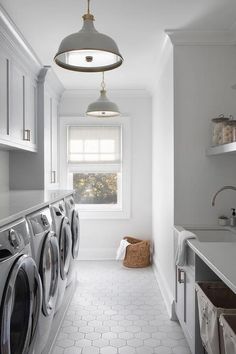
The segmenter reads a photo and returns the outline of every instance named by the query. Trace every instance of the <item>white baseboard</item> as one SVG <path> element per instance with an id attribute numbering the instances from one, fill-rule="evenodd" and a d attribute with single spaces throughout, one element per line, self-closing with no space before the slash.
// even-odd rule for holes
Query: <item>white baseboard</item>
<path id="1" fill-rule="evenodd" d="M 166 306 L 169 317 L 173 320 L 176 320 L 176 317 L 174 307 L 174 298 L 170 290 L 161 270 L 161 268 L 157 261 L 154 258 L 153 260 L 153 270 L 160 289 L 164 302 Z"/>
<path id="2" fill-rule="evenodd" d="M 113 248 L 80 248 L 78 259 L 79 260 L 114 260 L 116 259 L 116 255 L 117 249 Z"/>

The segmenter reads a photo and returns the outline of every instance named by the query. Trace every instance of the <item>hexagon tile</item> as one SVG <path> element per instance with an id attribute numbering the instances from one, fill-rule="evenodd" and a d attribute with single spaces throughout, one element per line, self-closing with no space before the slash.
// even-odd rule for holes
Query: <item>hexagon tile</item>
<path id="1" fill-rule="evenodd" d="M 151 267 L 140 269 L 125 269 L 120 262 L 106 261 L 93 262 L 79 261 L 76 263 L 77 279 L 77 287 L 54 346 L 52 354 L 191 354 L 179 324 L 169 320 L 161 294 Z"/>

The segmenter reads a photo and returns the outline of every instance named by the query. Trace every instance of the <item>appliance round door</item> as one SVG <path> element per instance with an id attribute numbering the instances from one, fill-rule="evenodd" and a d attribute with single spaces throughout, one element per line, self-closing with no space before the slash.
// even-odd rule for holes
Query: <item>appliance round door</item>
<path id="1" fill-rule="evenodd" d="M 59 242 L 60 262 L 60 274 L 62 279 L 65 280 L 68 274 L 70 266 L 71 260 L 72 241 L 72 237 L 70 225 L 69 221 L 67 217 L 63 217 L 61 224 L 61 226 L 59 238 Z"/>
<path id="2" fill-rule="evenodd" d="M 33 259 L 26 255 L 22 255 L 16 260 L 11 269 L 5 287 L 2 300 L 1 309 L 0 350 L 1 354 L 27 354 L 33 351 L 34 342 L 36 337 L 38 321 L 42 302 L 42 290 L 40 277 L 35 263 Z"/>
<path id="3" fill-rule="evenodd" d="M 77 258 L 79 250 L 80 236 L 80 230 L 79 215 L 77 211 L 77 210 L 74 209 L 72 213 L 71 223 L 72 239 L 72 255 L 74 259 Z"/>
<path id="4" fill-rule="evenodd" d="M 39 273 L 41 278 L 43 291 L 42 296 L 42 309 L 45 316 L 49 316 L 55 308 L 57 297 L 58 286 L 59 268 L 59 250 L 58 241 L 56 237 L 54 232 L 49 231 L 46 235 L 43 243 L 40 261 L 39 268 Z"/>

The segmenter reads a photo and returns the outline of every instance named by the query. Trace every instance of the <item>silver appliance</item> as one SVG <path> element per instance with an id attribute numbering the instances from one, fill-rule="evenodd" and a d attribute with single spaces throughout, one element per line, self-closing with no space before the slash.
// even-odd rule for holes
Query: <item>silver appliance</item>
<path id="1" fill-rule="evenodd" d="M 50 205 L 50 209 L 52 217 L 52 226 L 58 240 L 59 248 L 59 266 L 60 270 L 59 273 L 58 290 L 58 294 L 56 306 L 56 311 L 58 311 L 62 303 L 66 287 L 68 284 L 68 278 L 72 272 L 71 265 L 71 258 L 72 238 L 70 224 L 68 219 L 65 214 L 64 200 Z"/>
<path id="2" fill-rule="evenodd" d="M 52 230 L 52 220 L 49 207 L 32 214 L 27 217 L 31 234 L 31 244 L 32 256 L 34 259 L 38 268 L 42 284 L 42 306 L 39 319 L 38 336 L 36 342 L 36 347 L 35 354 L 41 354 L 47 342 L 52 324 L 53 317 L 54 317 L 58 292 L 59 266 L 59 250 L 57 237 Z"/>
<path id="3" fill-rule="evenodd" d="M 8 225 L 0 229 L 0 353 L 5 354 L 27 354 L 35 352 L 35 343 L 37 336 L 39 319 L 42 302 L 42 289 L 41 282 L 36 263 L 31 256 L 30 238 L 28 225 L 24 219 L 21 219 L 16 222 Z"/>
<path id="4" fill-rule="evenodd" d="M 72 256 L 74 260 L 78 257 L 80 241 L 80 223 L 78 211 L 76 210 L 73 196 L 70 196 L 65 198 L 65 203 L 66 213 L 68 218 L 70 222 L 72 235 Z"/>

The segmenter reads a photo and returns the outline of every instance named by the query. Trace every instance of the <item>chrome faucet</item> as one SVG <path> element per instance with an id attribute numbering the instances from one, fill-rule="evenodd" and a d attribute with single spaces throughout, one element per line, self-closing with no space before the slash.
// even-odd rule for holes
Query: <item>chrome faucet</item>
<path id="1" fill-rule="evenodd" d="M 214 194 L 214 195 L 212 199 L 212 203 L 211 201 L 212 206 L 215 206 L 215 200 L 217 196 L 221 191 L 226 190 L 232 190 L 236 191 L 236 187 L 232 186 L 225 186 L 221 188 Z"/>

